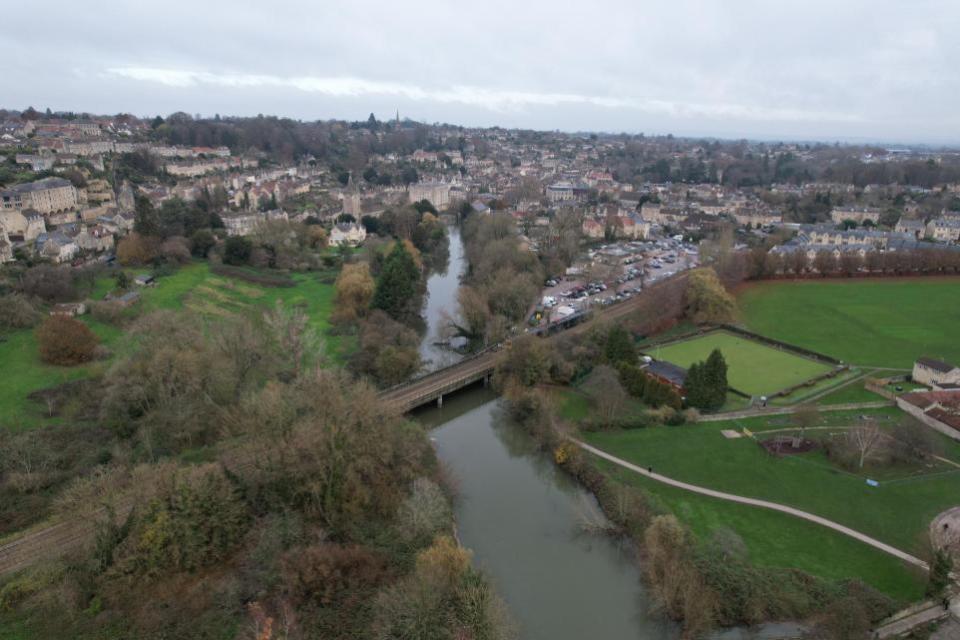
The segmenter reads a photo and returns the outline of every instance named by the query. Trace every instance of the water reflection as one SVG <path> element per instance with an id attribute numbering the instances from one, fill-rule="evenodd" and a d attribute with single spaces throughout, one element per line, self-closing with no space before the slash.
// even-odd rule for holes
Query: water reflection
<path id="1" fill-rule="evenodd" d="M 426 329 L 420 348 L 421 357 L 426 363 L 424 370 L 431 371 L 454 363 L 460 359 L 460 355 L 444 346 L 436 344 L 443 340 L 442 331 L 444 324 L 445 314 L 455 314 L 457 305 L 457 293 L 466 265 L 462 240 L 458 226 L 452 225 L 448 227 L 449 257 L 445 270 L 433 273 L 427 280 L 427 292 L 423 315 L 426 325 Z"/>
<path id="2" fill-rule="evenodd" d="M 519 622 L 523 639 L 637 638 L 662 639 L 679 637 L 676 626 L 650 613 L 632 548 L 602 535 L 587 533 L 582 526 L 584 517 L 603 518 L 591 496 L 558 469 L 548 457 L 538 452 L 529 437 L 505 415 L 496 401 L 486 401 L 463 411 L 432 432 L 440 458 L 452 469 L 460 489 L 456 512 L 461 541 L 474 552 L 475 564 L 487 571 Z M 478 400 L 453 396 L 441 412 L 462 401 L 466 406 Z M 437 419 L 428 411 L 419 415 L 428 424 Z"/>

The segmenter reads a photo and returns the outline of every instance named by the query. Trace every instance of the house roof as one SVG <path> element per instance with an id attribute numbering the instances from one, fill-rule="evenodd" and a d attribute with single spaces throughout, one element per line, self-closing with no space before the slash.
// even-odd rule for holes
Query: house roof
<path id="1" fill-rule="evenodd" d="M 916 362 L 922 366 L 942 373 L 947 373 L 956 368 L 955 366 L 940 360 L 928 357 L 920 357 Z"/>
<path id="2" fill-rule="evenodd" d="M 649 373 L 664 379 L 677 386 L 682 387 L 685 383 L 687 373 L 686 369 L 672 363 L 664 361 L 652 361 L 646 368 Z"/>

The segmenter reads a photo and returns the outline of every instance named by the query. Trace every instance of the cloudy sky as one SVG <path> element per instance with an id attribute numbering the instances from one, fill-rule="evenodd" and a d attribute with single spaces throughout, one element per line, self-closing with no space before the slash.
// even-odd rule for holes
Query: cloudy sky
<path id="1" fill-rule="evenodd" d="M 277 114 L 306 119 L 392 117 L 395 112 L 421 121 L 547 129 L 620 131 L 734 137 L 960 143 L 960 3 L 955 0 L 815 0 L 776 2 L 765 0 L 503 0 L 313 1 L 169 0 L 159 3 L 49 0 L 41 5 L 16 1 L 3 9 L 5 23 L 25 27 L 0 31 L 1 106 L 151 115 L 179 110 L 204 114 Z"/>

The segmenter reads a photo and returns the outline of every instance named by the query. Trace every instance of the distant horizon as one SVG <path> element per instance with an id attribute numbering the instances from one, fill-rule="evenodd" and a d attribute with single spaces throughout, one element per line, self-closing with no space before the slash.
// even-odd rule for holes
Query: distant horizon
<path id="1" fill-rule="evenodd" d="M 449 126 L 483 130 L 498 129 L 514 131 L 531 131 L 549 133 L 557 132 L 569 135 L 595 135 L 616 136 L 621 135 L 659 137 L 673 136 L 684 140 L 715 140 L 725 142 L 749 141 L 770 144 L 799 144 L 822 145 L 876 146 L 887 149 L 901 147 L 912 149 L 918 148 L 941 151 L 960 151 L 960 135 L 956 141 L 888 140 L 877 138 L 852 136 L 821 138 L 801 138 L 784 136 L 749 134 L 685 133 L 678 131 L 561 129 L 523 126 L 510 126 L 503 124 L 465 124 L 447 121 L 429 121 L 400 113 L 401 121 L 405 120 L 429 126 Z M 364 122 L 372 112 L 378 122 L 390 122 L 395 120 L 396 110 L 388 117 L 382 117 L 374 111 L 365 111 L 363 117 L 340 116 L 318 117 L 297 116 L 259 110 L 250 114 L 216 112 L 206 113 L 181 108 L 155 113 L 139 114 L 132 110 L 101 110 L 50 108 L 52 114 L 85 114 L 93 116 L 112 117 L 121 114 L 128 114 L 143 120 L 150 120 L 158 115 L 165 119 L 175 113 L 183 113 L 206 120 L 212 120 L 217 116 L 224 118 L 255 118 L 260 115 L 303 122 L 328 122 L 332 121 Z M 0 109 L 21 113 L 32 107 L 41 114 L 45 113 L 47 105 L 28 104 L 25 108 L 0 105 Z"/>

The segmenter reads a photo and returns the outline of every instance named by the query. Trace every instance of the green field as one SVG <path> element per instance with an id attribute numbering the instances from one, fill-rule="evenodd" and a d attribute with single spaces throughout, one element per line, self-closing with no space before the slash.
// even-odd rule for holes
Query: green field
<path id="1" fill-rule="evenodd" d="M 752 331 L 863 366 L 910 368 L 917 357 L 927 355 L 955 362 L 960 361 L 960 342 L 954 337 L 960 322 L 960 278 L 908 278 L 902 279 L 804 281 L 792 282 L 765 282 L 748 285 L 740 292 L 738 299 L 743 322 Z"/>
<path id="2" fill-rule="evenodd" d="M 923 596 L 924 575 L 893 557 L 841 534 L 784 514 L 720 500 L 696 494 L 662 484 L 603 461 L 599 461 L 600 467 L 618 481 L 644 490 L 658 503 L 678 517 L 701 539 L 706 539 L 715 531 L 723 529 L 733 530 L 744 541 L 752 562 L 761 566 L 794 568 L 828 580 L 858 578 L 885 593 L 904 602 L 916 600 Z"/>
<path id="3" fill-rule="evenodd" d="M 592 444 L 622 458 L 680 480 L 731 493 L 773 501 L 821 515 L 923 558 L 927 547 L 927 526 L 935 515 L 956 504 L 960 489 L 960 469 L 942 462 L 928 467 L 887 467 L 851 473 L 834 465 L 818 450 L 803 455 L 771 457 L 751 438 L 725 439 L 719 430 L 746 428 L 756 433 L 790 427 L 789 415 L 671 427 L 657 427 L 627 431 L 592 433 L 583 436 Z M 762 535 L 772 516 L 761 509 L 747 509 L 730 503 L 688 495 L 682 492 L 650 485 L 651 490 L 662 497 L 672 511 L 682 502 L 710 511 L 709 521 L 726 524 L 746 537 L 755 536 L 769 563 L 792 567 L 797 561 L 774 530 Z M 822 425 L 840 427 L 855 425 L 859 412 L 832 412 L 822 414 Z M 864 563 L 876 554 L 865 545 L 854 545 L 864 553 L 856 559 L 822 556 L 825 567 Z M 834 534 L 793 520 L 797 535 L 811 530 L 827 543 Z M 893 424 L 898 417 L 896 408 L 867 411 L 886 424 Z M 943 438 L 947 458 L 960 463 L 960 444 Z M 816 539 L 803 542 L 811 548 L 802 554 L 810 561 L 816 557 Z M 867 477 L 879 480 L 878 488 L 866 485 Z M 691 526 L 697 527 L 691 515 Z"/>
<path id="4" fill-rule="evenodd" d="M 301 308 L 309 317 L 311 326 L 324 340 L 326 353 L 335 360 L 343 360 L 353 343 L 347 338 L 327 335 L 330 316 L 333 310 L 334 286 L 322 281 L 317 274 L 293 274 L 296 287 L 280 288 L 266 287 L 212 274 L 207 263 L 194 263 L 181 268 L 173 274 L 158 279 L 155 287 L 140 289 L 142 296 L 139 313 L 165 309 L 187 309 L 211 319 L 244 313 L 254 309 L 268 309 L 281 302 L 284 306 Z M 109 365 L 109 361 L 68 368 L 46 365 L 40 361 L 37 343 L 32 329 L 8 333 L 0 343 L 0 360 L 6 374 L 0 384 L 0 425 L 17 428 L 57 421 L 46 418 L 39 404 L 26 399 L 30 392 L 87 376 Z M 87 315 L 82 317 L 113 353 L 123 348 L 123 331 L 113 326 L 99 322 Z M 90 296 L 90 300 L 100 300 L 113 286 L 113 278 L 106 277 L 99 280 Z"/>
<path id="5" fill-rule="evenodd" d="M 786 388 L 803 382 L 831 370 L 831 366 L 759 343 L 724 331 L 718 331 L 663 346 L 648 347 L 647 353 L 657 359 L 667 361 L 685 368 L 696 362 L 706 360 L 713 349 L 720 349 L 728 365 L 728 382 L 732 388 L 754 396 L 769 395 Z"/>

